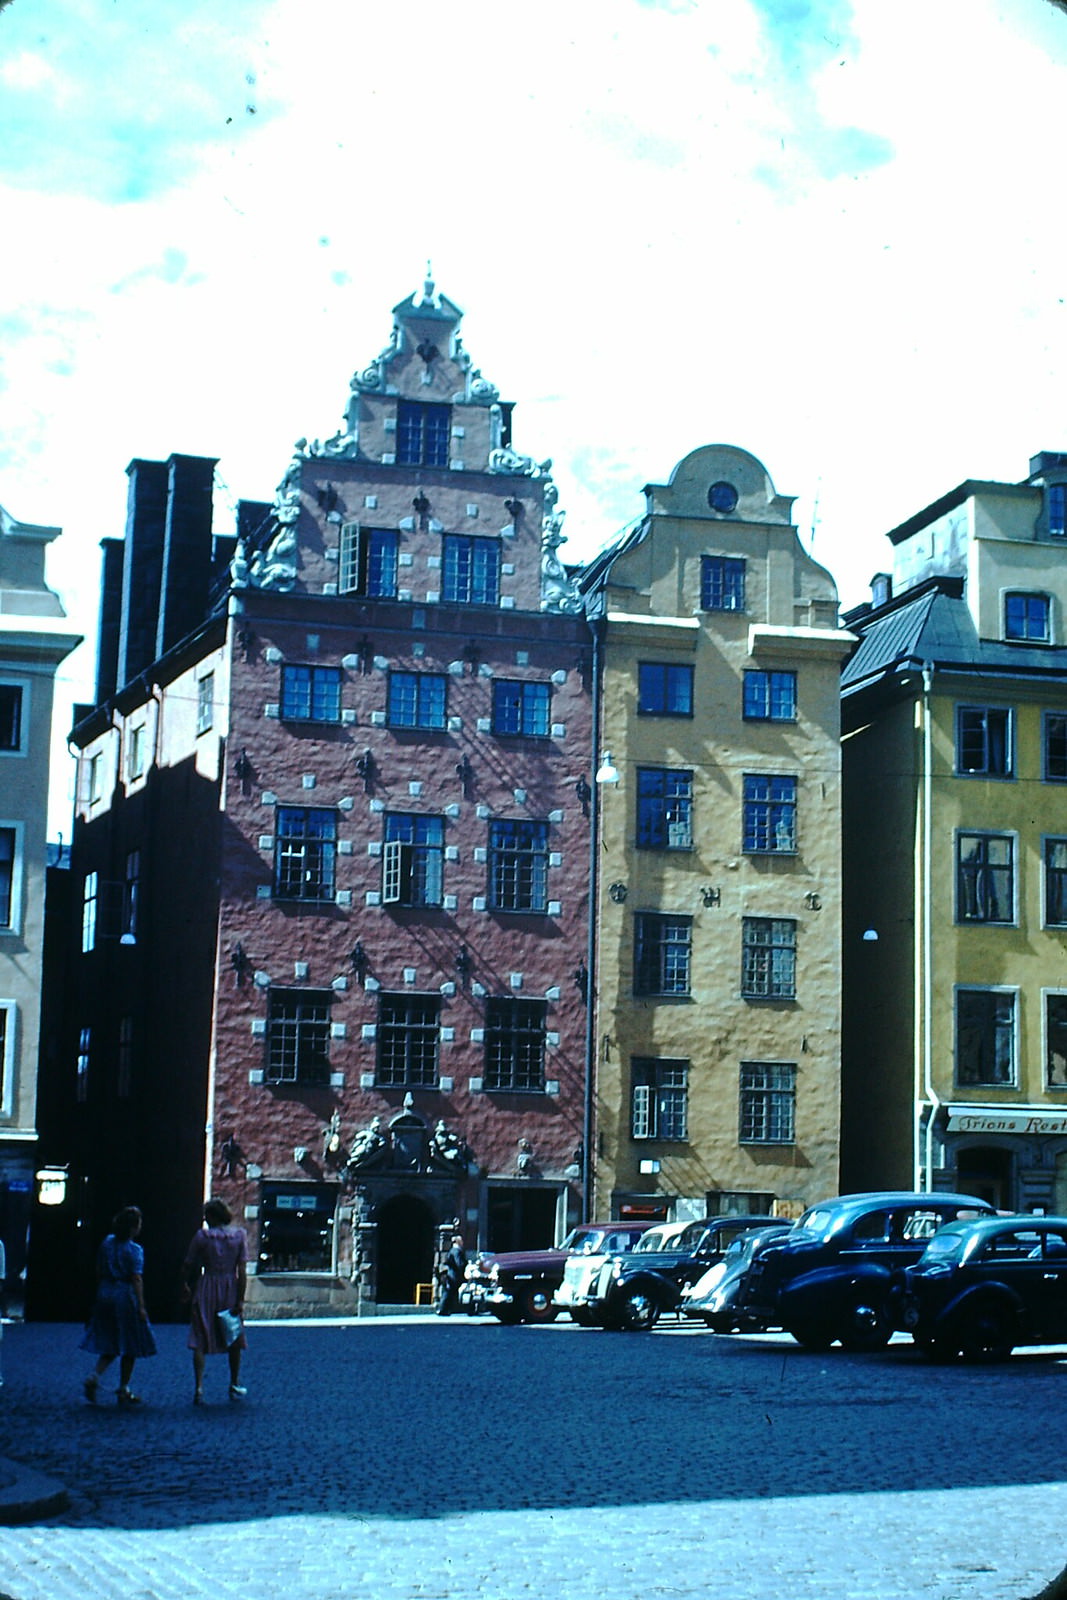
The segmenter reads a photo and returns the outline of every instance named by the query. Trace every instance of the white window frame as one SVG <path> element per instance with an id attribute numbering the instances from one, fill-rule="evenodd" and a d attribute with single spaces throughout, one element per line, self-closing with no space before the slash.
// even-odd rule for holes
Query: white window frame
<path id="1" fill-rule="evenodd" d="M 1020 842 L 1018 833 L 1013 830 L 976 826 L 957 827 L 953 837 L 953 855 L 955 924 L 961 927 L 1006 928 L 1019 926 L 1020 866 Z M 960 841 L 964 837 L 1007 840 L 1011 847 L 1010 873 L 1011 877 L 1011 919 L 963 916 L 963 900 L 960 893 L 961 875 Z"/>
<path id="2" fill-rule="evenodd" d="M 20 712 L 20 730 L 18 747 L 12 749 L 0 749 L 0 759 L 25 759 L 29 753 L 29 736 L 32 688 L 30 679 L 4 672 L 0 674 L 0 685 L 19 688 L 22 693 Z"/>
<path id="3" fill-rule="evenodd" d="M 211 730 L 214 725 L 214 716 L 215 674 L 213 670 L 201 675 L 197 680 L 197 696 L 196 733 L 198 737 Z"/>
<path id="4" fill-rule="evenodd" d="M 0 998 L 0 1008 L 4 1021 L 0 1052 L 0 1115 L 6 1118 L 13 1114 L 15 1099 L 15 1084 L 19 1025 L 20 1019 L 18 1002 L 13 999 Z"/>
<path id="5" fill-rule="evenodd" d="M 12 869 L 11 896 L 11 919 L 9 923 L 0 925 L 0 936 L 20 936 L 23 928 L 23 875 L 25 854 L 24 847 L 25 823 L 14 819 L 7 819 L 0 817 L 0 828 L 13 830 L 15 836 Z"/>
<path id="6" fill-rule="evenodd" d="M 1044 1092 L 1058 1095 L 1067 1093 L 1067 1082 L 1052 1084 L 1048 1077 L 1049 1056 L 1048 1002 L 1051 997 L 1060 996 L 1067 998 L 1067 988 L 1063 987 L 1050 986 L 1041 989 L 1041 1017 L 1042 1083 Z"/>
<path id="7" fill-rule="evenodd" d="M 127 779 L 130 783 L 140 781 L 145 775 L 147 764 L 147 721 L 142 721 L 128 726 L 127 739 Z"/>
<path id="8" fill-rule="evenodd" d="M 957 1092 L 990 1088 L 995 1089 L 1018 1089 L 1020 1076 L 1020 988 L 1013 985 L 995 985 L 976 983 L 958 983 L 953 986 L 952 1029 L 952 1062 L 953 1082 Z M 962 1080 L 959 1072 L 960 1062 L 958 997 L 961 992 L 978 992 L 1009 995 L 1013 998 L 1012 1017 L 1012 1072 L 1010 1081 L 995 1083 L 984 1080 Z"/>

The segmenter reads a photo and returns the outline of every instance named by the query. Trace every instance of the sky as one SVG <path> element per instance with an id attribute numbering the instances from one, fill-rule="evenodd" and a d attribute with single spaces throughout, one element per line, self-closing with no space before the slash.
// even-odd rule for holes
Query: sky
<path id="1" fill-rule="evenodd" d="M 72 704 L 92 698 L 100 539 L 124 532 L 128 461 L 180 452 L 219 458 L 216 528 L 230 532 L 237 498 L 270 499 L 298 439 L 336 432 L 352 378 L 388 342 L 392 306 L 421 286 L 429 259 L 438 289 L 464 309 L 464 344 L 482 373 L 516 404 L 515 448 L 554 465 L 571 561 L 588 558 L 643 512 L 642 491 L 701 443 L 738 444 L 764 462 L 779 493 L 793 496 L 802 542 L 835 575 L 844 607 L 867 597 L 870 577 L 889 562 L 885 532 L 968 477 L 1021 481 L 1038 450 L 1067 450 L 1063 389 L 1067 307 L 1067 211 L 1061 192 L 1067 15 L 1053 0 L 544 0 L 403 0 L 0 0 L 0 502 L 16 519 L 62 527 L 47 574 L 86 643 L 60 668 L 52 835 L 70 833 L 72 765 L 62 754 Z"/>

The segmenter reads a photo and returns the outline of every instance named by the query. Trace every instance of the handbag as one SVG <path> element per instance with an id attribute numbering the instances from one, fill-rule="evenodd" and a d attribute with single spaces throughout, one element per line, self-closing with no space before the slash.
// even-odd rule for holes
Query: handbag
<path id="1" fill-rule="evenodd" d="M 227 1351 L 235 1343 L 242 1333 L 242 1319 L 237 1313 L 229 1310 L 221 1310 L 216 1313 L 216 1328 Z"/>

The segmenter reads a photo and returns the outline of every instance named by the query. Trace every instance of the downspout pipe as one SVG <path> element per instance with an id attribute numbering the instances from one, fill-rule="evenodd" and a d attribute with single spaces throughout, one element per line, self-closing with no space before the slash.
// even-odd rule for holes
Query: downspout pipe
<path id="1" fill-rule="evenodd" d="M 919 1186 L 927 1192 L 933 1192 L 933 1154 L 935 1121 L 941 1104 L 933 1082 L 933 1003 L 932 816 L 933 801 L 932 784 L 933 737 L 931 713 L 931 698 L 934 669 L 933 662 L 924 662 L 922 672 L 922 835 L 921 997 L 922 1015 L 921 1048 L 924 1097 L 928 1107 L 922 1154 L 922 1182 Z"/>
<path id="2" fill-rule="evenodd" d="M 600 797 L 596 777 L 600 750 L 603 647 L 606 617 L 602 614 L 589 618 L 592 640 L 591 688 L 592 700 L 590 763 L 587 779 L 590 795 L 587 951 L 585 1062 L 582 1135 L 582 1221 L 592 1221 L 595 1196 L 595 1156 L 593 1146 L 595 1128 L 597 988 L 597 940 L 600 820 Z"/>

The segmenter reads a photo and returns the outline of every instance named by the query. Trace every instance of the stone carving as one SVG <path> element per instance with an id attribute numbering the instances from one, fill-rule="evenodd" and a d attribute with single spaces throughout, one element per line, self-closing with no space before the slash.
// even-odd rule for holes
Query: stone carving
<path id="1" fill-rule="evenodd" d="M 334 1109 L 330 1121 L 322 1130 L 323 1146 L 323 1160 L 336 1164 L 339 1160 L 341 1148 L 341 1120 L 339 1111 Z"/>
<path id="2" fill-rule="evenodd" d="M 398 352 L 400 329 L 395 323 L 391 332 L 389 343 L 365 369 L 353 375 L 350 386 L 354 392 L 381 392 L 385 387 L 385 368 Z"/>
<path id="3" fill-rule="evenodd" d="M 471 372 L 468 387 L 469 399 L 481 404 L 492 404 L 499 401 L 499 388 L 483 377 L 479 369 L 475 369 Z"/>
<path id="4" fill-rule="evenodd" d="M 346 1170 L 360 1170 L 381 1161 L 384 1157 L 387 1150 L 387 1141 L 381 1130 L 381 1118 L 375 1115 L 371 1123 L 357 1132 L 350 1148 L 346 1165 Z"/>
<path id="5" fill-rule="evenodd" d="M 574 580 L 567 572 L 557 553 L 560 546 L 567 541 L 562 529 L 565 512 L 556 509 L 558 498 L 558 487 L 550 481 L 545 490 L 545 511 L 542 527 L 541 607 L 543 611 L 573 614 L 582 611 L 582 601 Z"/>
<path id="6" fill-rule="evenodd" d="M 489 472 L 536 477 L 548 477 L 553 463 L 550 458 L 537 464 L 532 457 L 520 454 L 509 447 L 499 447 L 490 452 L 488 466 Z"/>
<path id="7" fill-rule="evenodd" d="M 431 1144 L 430 1153 L 431 1162 L 438 1162 L 446 1166 L 467 1171 L 472 1161 L 472 1152 L 464 1140 L 447 1126 L 443 1120 L 439 1120 L 436 1125 Z"/>

